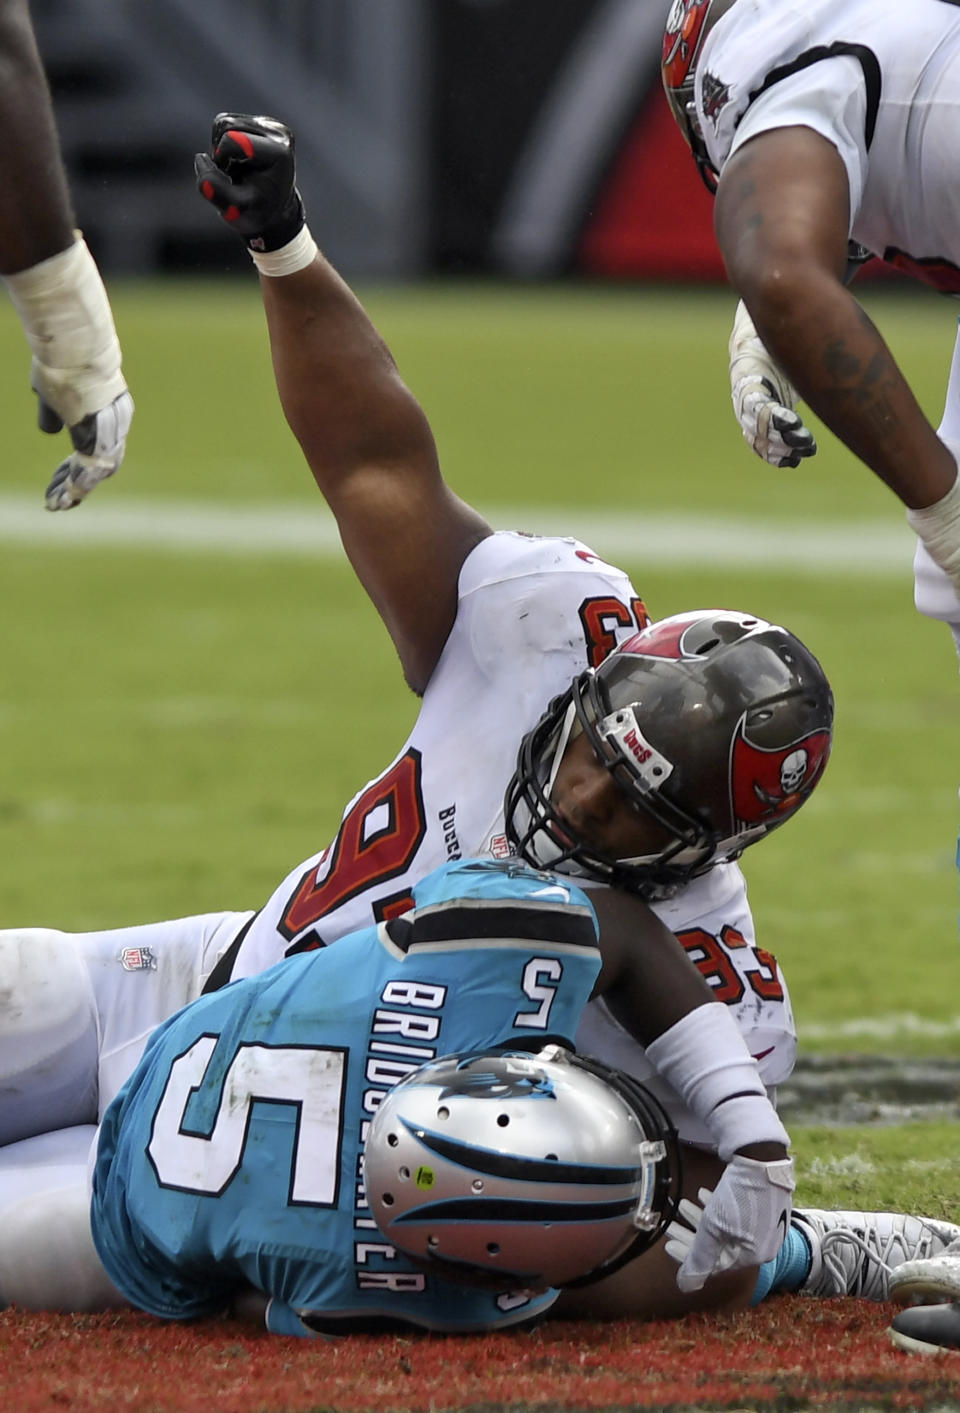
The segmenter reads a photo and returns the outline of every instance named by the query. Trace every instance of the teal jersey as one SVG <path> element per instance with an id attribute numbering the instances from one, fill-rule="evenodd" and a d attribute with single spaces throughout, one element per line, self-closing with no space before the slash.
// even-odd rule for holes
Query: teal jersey
<path id="1" fill-rule="evenodd" d="M 513 863 L 463 859 L 426 876 L 413 890 L 414 907 L 400 917 L 342 938 L 335 947 L 297 956 L 191 1003 L 154 1032 L 137 1068 L 106 1111 L 98 1140 L 91 1211 L 93 1237 L 105 1269 L 131 1303 L 158 1316 L 186 1319 L 221 1311 L 236 1291 L 252 1285 L 269 1296 L 268 1328 L 300 1335 L 382 1318 L 445 1331 L 490 1329 L 531 1317 L 553 1303 L 555 1292 L 528 1297 L 461 1288 L 417 1268 L 382 1238 L 365 1202 L 361 1155 L 370 1121 L 387 1089 L 423 1064 L 445 1054 L 501 1047 L 534 1051 L 551 1042 L 569 1044 L 600 969 L 595 914 L 585 894 L 569 882 Z"/>

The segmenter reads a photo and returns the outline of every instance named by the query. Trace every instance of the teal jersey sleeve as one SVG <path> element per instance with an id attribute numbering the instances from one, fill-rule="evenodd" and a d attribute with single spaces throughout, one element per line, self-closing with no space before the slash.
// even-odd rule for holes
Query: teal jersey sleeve
<path id="1" fill-rule="evenodd" d="M 548 1294 L 520 1307 L 514 1298 L 458 1288 L 418 1270 L 383 1240 L 365 1204 L 361 1154 L 370 1120 L 387 1089 L 426 1062 L 444 1054 L 497 1047 L 537 1050 L 547 1042 L 569 1043 L 600 968 L 595 916 L 585 894 L 566 881 L 512 864 L 466 860 L 451 864 L 424 879 L 414 891 L 415 908 L 398 919 L 343 939 L 332 948 L 299 956 L 194 1002 L 155 1032 L 140 1064 L 104 1116 L 94 1173 L 91 1219 L 96 1247 L 111 1278 L 136 1306 L 168 1318 L 188 1318 L 222 1309 L 238 1285 L 252 1284 L 277 1302 L 270 1326 L 293 1334 L 351 1319 L 386 1318 L 437 1329 L 491 1328 L 530 1317 L 551 1301 Z"/>

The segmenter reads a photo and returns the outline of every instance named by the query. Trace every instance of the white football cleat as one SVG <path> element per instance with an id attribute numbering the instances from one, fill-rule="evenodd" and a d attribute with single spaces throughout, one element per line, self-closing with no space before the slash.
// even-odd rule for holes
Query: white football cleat
<path id="1" fill-rule="evenodd" d="M 940 1253 L 923 1258 L 906 1261 L 890 1275 L 890 1298 L 898 1302 L 920 1304 L 960 1301 L 960 1241 L 954 1241 Z"/>
<path id="2" fill-rule="evenodd" d="M 908 1263 L 914 1265 L 927 1264 L 955 1243 L 960 1251 L 960 1226 L 943 1221 L 891 1212 L 828 1211 L 815 1209 L 795 1209 L 791 1219 L 809 1242 L 812 1260 L 810 1273 L 800 1288 L 800 1293 L 823 1297 L 850 1296 L 879 1301 L 890 1299 L 892 1273 Z"/>

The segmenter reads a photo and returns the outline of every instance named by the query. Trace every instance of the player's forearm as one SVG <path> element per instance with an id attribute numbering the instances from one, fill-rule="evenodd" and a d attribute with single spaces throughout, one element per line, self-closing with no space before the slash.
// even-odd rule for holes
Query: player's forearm
<path id="1" fill-rule="evenodd" d="M 675 936 L 642 901 L 615 889 L 599 888 L 589 893 L 600 924 L 599 942 L 603 964 L 596 989 L 620 1024 L 645 1047 L 648 1058 L 686 1104 L 710 1128 L 721 1156 L 728 1160 L 735 1152 L 763 1162 L 783 1158 L 788 1138 L 765 1091 L 756 1063 L 729 1009 L 715 1000 L 712 991 Z"/>
<path id="2" fill-rule="evenodd" d="M 24 270 L 71 246 L 74 218 L 45 76 L 37 50 L 26 0 L 0 0 L 0 129 L 4 133 L 0 169 L 0 275 Z"/>
<path id="3" fill-rule="evenodd" d="M 714 216 L 717 239 L 731 283 L 743 298 L 765 347 L 809 406 L 909 507 L 927 506 L 947 495 L 956 477 L 956 465 L 924 416 L 880 334 L 844 285 L 848 264 L 851 199 L 848 171 L 834 144 L 808 127 L 766 130 L 744 142 L 725 164 L 717 190 Z"/>
<path id="4" fill-rule="evenodd" d="M 710 1128 L 720 1157 L 728 1162 L 736 1153 L 761 1162 L 778 1161 L 785 1156 L 789 1138 L 767 1095 L 757 1065 L 726 1005 L 713 1001 L 682 1018 L 647 1047 L 647 1057 L 681 1097 L 686 1107 Z"/>
<path id="5" fill-rule="evenodd" d="M 911 508 L 928 505 L 945 496 L 956 478 L 956 463 L 924 415 L 883 338 L 859 303 L 829 273 L 818 271 L 781 271 L 774 277 L 742 273 L 740 291 L 764 343 L 804 399 L 831 430 Z"/>

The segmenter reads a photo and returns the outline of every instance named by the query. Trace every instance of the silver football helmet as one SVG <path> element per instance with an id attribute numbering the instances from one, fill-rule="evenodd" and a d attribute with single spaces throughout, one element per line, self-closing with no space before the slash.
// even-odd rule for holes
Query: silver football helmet
<path id="1" fill-rule="evenodd" d="M 554 1288 L 601 1278 L 651 1245 L 673 1217 L 680 1185 L 679 1152 L 671 1123 L 655 1099 L 630 1077 L 553 1045 L 536 1054 L 498 1052 L 449 1056 L 426 1065 L 388 1091 L 371 1125 L 364 1151 L 365 1188 L 370 1210 L 384 1236 L 396 1247 L 451 1279 L 479 1278 L 501 1290 Z"/>

